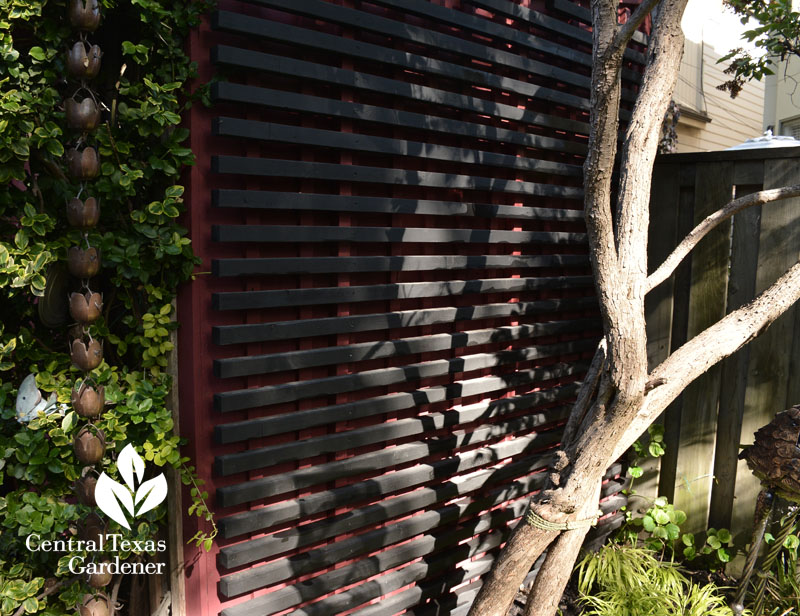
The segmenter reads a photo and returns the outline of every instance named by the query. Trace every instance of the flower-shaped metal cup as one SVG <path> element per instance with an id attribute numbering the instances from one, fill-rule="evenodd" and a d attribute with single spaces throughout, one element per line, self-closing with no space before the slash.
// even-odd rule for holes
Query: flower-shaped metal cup
<path id="1" fill-rule="evenodd" d="M 100 205 L 94 197 L 90 197 L 83 201 L 77 198 L 71 199 L 67 206 L 67 219 L 70 226 L 83 230 L 95 227 L 99 221 L 100 211 Z"/>
<path id="2" fill-rule="evenodd" d="M 101 119 L 101 112 L 96 102 L 91 97 L 87 97 L 79 102 L 72 98 L 66 99 L 64 103 L 65 109 L 65 116 L 69 127 L 82 132 L 89 132 L 95 130 L 99 124 Z"/>
<path id="3" fill-rule="evenodd" d="M 108 560 L 95 563 L 95 570 L 87 575 L 87 581 L 89 585 L 94 588 L 102 588 L 108 585 L 111 581 L 113 576 L 110 570 L 110 564 Z"/>
<path id="4" fill-rule="evenodd" d="M 91 247 L 85 249 L 80 247 L 71 247 L 68 252 L 68 271 L 75 277 L 83 279 L 89 278 L 97 274 L 101 266 L 100 254 L 97 248 Z"/>
<path id="5" fill-rule="evenodd" d="M 83 41 L 77 41 L 67 53 L 66 63 L 68 72 L 72 77 L 85 81 L 91 80 L 97 76 L 100 70 L 102 53 L 100 47 L 96 45 L 90 45 Z"/>
<path id="6" fill-rule="evenodd" d="M 95 492 L 97 481 L 97 477 L 90 472 L 88 472 L 75 482 L 73 488 L 79 502 L 82 504 L 92 507 L 96 506 Z"/>
<path id="7" fill-rule="evenodd" d="M 67 161 L 70 174 L 76 180 L 83 181 L 95 178 L 100 173 L 100 163 L 99 156 L 96 149 L 92 147 L 86 147 L 81 150 L 76 148 L 72 148 L 67 151 Z"/>
<path id="8" fill-rule="evenodd" d="M 72 407 L 78 415 L 88 418 L 94 418 L 100 415 L 104 407 L 105 402 L 104 387 L 100 386 L 96 389 L 87 385 L 84 381 L 79 388 L 72 390 L 71 397 Z"/>
<path id="9" fill-rule="evenodd" d="M 91 595 L 93 594 L 86 594 L 78 607 L 79 612 L 79 616 L 110 616 L 110 601 L 105 595 L 101 594 Z"/>
<path id="10" fill-rule="evenodd" d="M 70 0 L 69 11 L 69 17 L 71 25 L 83 31 L 93 32 L 98 28 L 101 17 L 98 0 Z"/>
<path id="11" fill-rule="evenodd" d="M 91 371 L 99 366 L 103 358 L 103 353 L 102 344 L 97 340 L 92 339 L 87 343 L 80 339 L 74 339 L 71 345 L 71 359 L 74 365 L 85 372 Z"/>
<path id="12" fill-rule="evenodd" d="M 101 538 L 107 536 L 108 532 L 107 523 L 96 513 L 92 512 L 79 520 L 77 524 L 77 534 L 79 538 L 84 541 L 92 541 L 98 544 Z"/>
<path id="13" fill-rule="evenodd" d="M 84 293 L 73 292 L 69 297 L 69 312 L 71 317 L 79 323 L 86 324 L 92 323 L 100 317 L 103 305 L 102 294 L 88 291 Z"/>
<path id="14" fill-rule="evenodd" d="M 103 431 L 91 425 L 86 425 L 73 437 L 73 450 L 78 460 L 84 464 L 94 465 L 100 462 L 103 458 L 106 446 L 105 436 Z"/>

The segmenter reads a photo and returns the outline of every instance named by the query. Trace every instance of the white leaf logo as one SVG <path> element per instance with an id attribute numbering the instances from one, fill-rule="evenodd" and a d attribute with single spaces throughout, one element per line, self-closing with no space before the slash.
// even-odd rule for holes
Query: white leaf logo
<path id="1" fill-rule="evenodd" d="M 103 472 L 98 479 L 95 491 L 95 499 L 98 507 L 109 517 L 127 529 L 131 528 L 125 511 L 133 518 L 153 509 L 167 498 L 167 483 L 163 473 L 142 483 L 145 465 L 143 460 L 137 453 L 132 445 L 128 444 L 119 455 L 117 465 L 120 474 L 127 485 L 123 485 L 111 478 Z"/>

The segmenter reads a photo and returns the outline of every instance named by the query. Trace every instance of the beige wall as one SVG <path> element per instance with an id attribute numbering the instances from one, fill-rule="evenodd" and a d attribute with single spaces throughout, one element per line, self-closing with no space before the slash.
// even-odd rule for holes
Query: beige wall
<path id="1" fill-rule="evenodd" d="M 793 57 L 780 64 L 776 71 L 774 76 L 767 78 L 766 85 L 768 93 L 764 117 L 764 126 L 773 125 L 775 134 L 791 135 L 792 134 L 783 123 L 788 120 L 796 120 L 800 115 L 800 59 Z"/>
<path id="2" fill-rule="evenodd" d="M 736 99 L 731 99 L 728 93 L 717 90 L 716 86 L 727 80 L 723 72 L 727 64 L 717 64 L 718 59 L 734 48 L 744 46 L 740 33 L 746 29 L 731 11 L 725 9 L 722 0 L 690 0 L 682 23 L 686 39 L 684 56 L 674 97 L 684 112 L 678 127 L 678 152 L 711 151 L 725 149 L 762 134 L 762 123 L 764 104 L 764 85 L 759 82 L 748 83 Z"/>
<path id="3" fill-rule="evenodd" d="M 696 115 L 691 112 L 691 98 L 684 93 L 688 90 L 686 73 L 682 69 L 680 81 L 683 90 L 676 88 L 676 101 L 686 109 L 678 126 L 678 152 L 689 152 L 721 150 L 741 143 L 747 139 L 759 136 L 762 132 L 762 120 L 764 104 L 764 84 L 760 82 L 749 82 L 735 99 L 731 99 L 728 93 L 719 90 L 715 87 L 728 79 L 723 72 L 726 64 L 721 65 L 716 63 L 722 55 L 709 45 L 697 44 L 687 41 L 687 47 L 696 47 L 695 54 L 687 53 L 686 58 L 703 59 L 699 68 L 702 72 L 702 87 L 695 90 L 699 108 L 695 107 Z M 704 121 L 696 116 L 705 115 L 711 121 Z"/>

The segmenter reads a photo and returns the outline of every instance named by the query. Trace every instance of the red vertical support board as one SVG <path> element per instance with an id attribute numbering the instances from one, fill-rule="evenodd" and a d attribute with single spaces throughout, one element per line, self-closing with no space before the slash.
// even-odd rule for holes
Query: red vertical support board
<path id="1" fill-rule="evenodd" d="M 211 553 L 187 548 L 187 614 L 236 616 L 426 613 L 431 610 L 463 611 L 532 492 L 537 489 L 601 330 L 591 279 L 581 207 L 581 167 L 586 147 L 591 41 L 585 9 L 564 0 L 514 3 L 508 0 L 347 0 L 221 0 L 209 23 L 193 34 L 190 45 L 203 82 L 211 82 L 212 108 L 194 105 L 188 119 L 197 165 L 189 172 L 187 225 L 204 272 L 182 290 L 180 305 L 180 422 L 221 533 Z M 629 50 L 623 77 L 628 114 L 643 59 L 641 48 Z M 187 536 L 197 531 L 197 521 L 187 520 Z M 605 493 L 619 492 L 619 482 L 610 482 Z"/>

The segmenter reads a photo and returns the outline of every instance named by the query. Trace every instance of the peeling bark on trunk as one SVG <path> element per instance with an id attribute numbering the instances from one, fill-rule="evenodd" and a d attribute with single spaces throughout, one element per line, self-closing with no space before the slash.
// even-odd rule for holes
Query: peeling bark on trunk
<path id="1" fill-rule="evenodd" d="M 651 175 L 656 154 L 661 122 L 673 91 L 684 45 L 680 22 L 688 0 L 644 0 L 625 25 L 617 25 L 618 0 L 592 0 L 593 36 L 593 62 L 589 150 L 584 167 L 584 204 L 591 259 L 604 327 L 604 338 L 581 388 L 565 431 L 565 441 L 557 454 L 547 488 L 535 495 L 528 507 L 553 524 L 591 518 L 598 507 L 600 481 L 607 467 L 617 459 L 683 389 L 709 368 L 750 341 L 800 298 L 800 263 L 754 301 L 732 313 L 684 345 L 648 375 L 644 305 L 645 294 L 670 275 L 678 263 L 712 227 L 742 208 L 799 194 L 800 186 L 763 192 L 730 203 L 699 225 L 653 275 L 647 276 L 647 237 Z M 551 546 L 529 599 L 526 616 L 554 616 L 587 529 L 555 531 L 532 527 L 523 519 L 512 533 L 471 608 L 469 616 L 505 616 L 517 590 L 537 558 Z M 648 61 L 619 159 L 620 184 L 612 214 L 612 175 L 616 157 L 622 56 L 631 34 L 657 3 L 659 8 L 648 50 Z"/>

